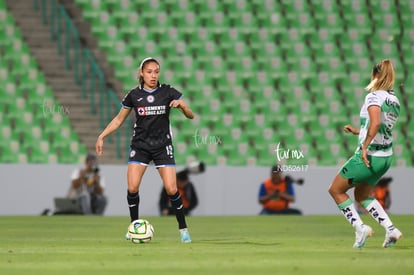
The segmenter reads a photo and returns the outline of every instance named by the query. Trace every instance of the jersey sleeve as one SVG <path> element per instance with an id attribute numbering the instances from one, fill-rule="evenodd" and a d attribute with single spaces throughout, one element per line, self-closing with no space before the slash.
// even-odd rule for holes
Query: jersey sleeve
<path id="1" fill-rule="evenodd" d="M 132 101 L 131 90 L 123 99 L 121 102 L 122 107 L 129 109 L 134 107 Z"/>
<path id="2" fill-rule="evenodd" d="M 370 106 L 381 106 L 381 99 L 378 94 L 374 93 L 376 92 L 370 92 L 365 98 L 365 102 L 367 109 Z"/>
<path id="3" fill-rule="evenodd" d="M 170 87 L 169 92 L 170 90 L 170 94 L 171 100 L 174 100 L 181 99 L 183 96 L 184 95 L 173 87 Z"/>

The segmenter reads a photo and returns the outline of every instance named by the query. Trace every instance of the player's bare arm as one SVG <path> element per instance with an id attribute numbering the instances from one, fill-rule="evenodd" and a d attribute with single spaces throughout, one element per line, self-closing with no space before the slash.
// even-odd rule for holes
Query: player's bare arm
<path id="1" fill-rule="evenodd" d="M 370 106 L 368 109 L 369 119 L 370 117 L 370 122 L 365 140 L 364 141 L 361 148 L 362 154 L 361 156 L 363 161 L 367 167 L 370 167 L 370 163 L 368 159 L 367 149 L 369 145 L 379 130 L 381 121 L 380 120 L 381 108 L 378 106 Z"/>
<path id="2" fill-rule="evenodd" d="M 128 108 L 122 108 L 119 112 L 107 126 L 99 136 L 96 142 L 95 148 L 96 150 L 97 156 L 102 155 L 103 151 L 103 142 L 106 137 L 118 129 L 124 122 L 132 110 Z"/>
<path id="3" fill-rule="evenodd" d="M 194 114 L 190 108 L 189 107 L 187 103 L 182 99 L 177 99 L 179 100 L 172 100 L 170 103 L 170 107 L 177 108 L 184 114 L 187 118 L 192 119 L 194 118 Z"/>

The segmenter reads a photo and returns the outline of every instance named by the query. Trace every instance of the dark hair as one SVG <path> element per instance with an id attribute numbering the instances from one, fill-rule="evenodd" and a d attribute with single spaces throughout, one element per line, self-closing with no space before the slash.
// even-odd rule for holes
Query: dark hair
<path id="1" fill-rule="evenodd" d="M 150 57 L 146 57 L 148 58 L 143 59 L 140 64 L 139 67 L 139 71 L 143 71 L 142 70 L 146 64 L 150 62 L 155 62 L 160 68 L 160 65 L 158 61 L 154 58 Z M 142 76 L 140 74 L 139 77 L 139 83 L 141 86 L 144 85 L 144 80 Z"/>
<path id="2" fill-rule="evenodd" d="M 178 180 L 183 181 L 187 181 L 189 180 L 188 173 L 186 170 L 185 170 L 178 172 L 177 175 L 176 174 Z"/>
<path id="3" fill-rule="evenodd" d="M 92 160 L 96 160 L 97 159 L 95 155 L 91 154 L 88 154 L 86 157 L 86 161 Z"/>
<path id="4" fill-rule="evenodd" d="M 280 164 L 275 164 L 277 165 L 272 166 L 271 171 L 272 175 L 274 173 L 280 173 L 282 172 L 282 168 Z"/>
<path id="5" fill-rule="evenodd" d="M 380 179 L 377 184 L 378 186 L 385 187 L 391 183 L 393 179 L 392 177 L 384 177 Z"/>
<path id="6" fill-rule="evenodd" d="M 380 73 L 381 71 L 381 66 L 379 62 L 378 64 L 376 64 L 373 68 L 373 73 L 376 74 Z"/>

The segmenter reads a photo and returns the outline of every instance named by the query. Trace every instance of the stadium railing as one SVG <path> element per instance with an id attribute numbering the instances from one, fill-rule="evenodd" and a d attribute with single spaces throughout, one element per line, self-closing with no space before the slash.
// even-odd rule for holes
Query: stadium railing
<path id="1" fill-rule="evenodd" d="M 84 99 L 88 98 L 90 103 L 90 113 L 96 114 L 96 106 L 99 106 L 99 124 L 100 128 L 104 128 L 105 124 L 109 122 L 114 114 L 114 110 L 111 106 L 116 102 L 119 111 L 119 99 L 113 90 L 106 87 L 105 77 L 101 69 L 91 51 L 86 47 L 82 47 L 80 44 L 79 32 L 64 7 L 55 0 L 34 0 L 34 9 L 41 11 L 42 21 L 45 25 L 49 23 L 51 34 L 51 39 L 57 41 L 58 53 L 65 55 L 65 65 L 67 70 L 73 70 L 74 80 L 82 89 L 82 96 Z M 118 158 L 122 158 L 121 149 L 121 134 L 119 131 L 115 136 Z M 129 117 L 126 125 L 132 125 Z M 105 107 L 109 109 L 105 112 Z"/>

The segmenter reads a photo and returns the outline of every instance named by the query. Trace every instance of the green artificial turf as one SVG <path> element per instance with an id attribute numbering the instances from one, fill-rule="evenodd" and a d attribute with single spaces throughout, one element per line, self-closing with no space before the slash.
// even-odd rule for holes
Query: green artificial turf
<path id="1" fill-rule="evenodd" d="M 365 222 L 373 227 L 376 234 L 368 240 L 363 249 L 353 249 L 354 231 L 342 216 L 251 216 L 187 217 L 193 243 L 181 245 L 175 217 L 141 217 L 150 221 L 155 229 L 155 237 L 150 244 L 134 244 L 124 238 L 128 224 L 128 217 L 58 216 L 0 217 L 0 274 L 173 274 L 358 274 L 414 274 L 414 217 L 410 215 L 392 215 L 392 220 L 403 233 L 405 237 L 392 248 L 383 249 L 384 230 L 368 215 L 361 216 Z"/>

